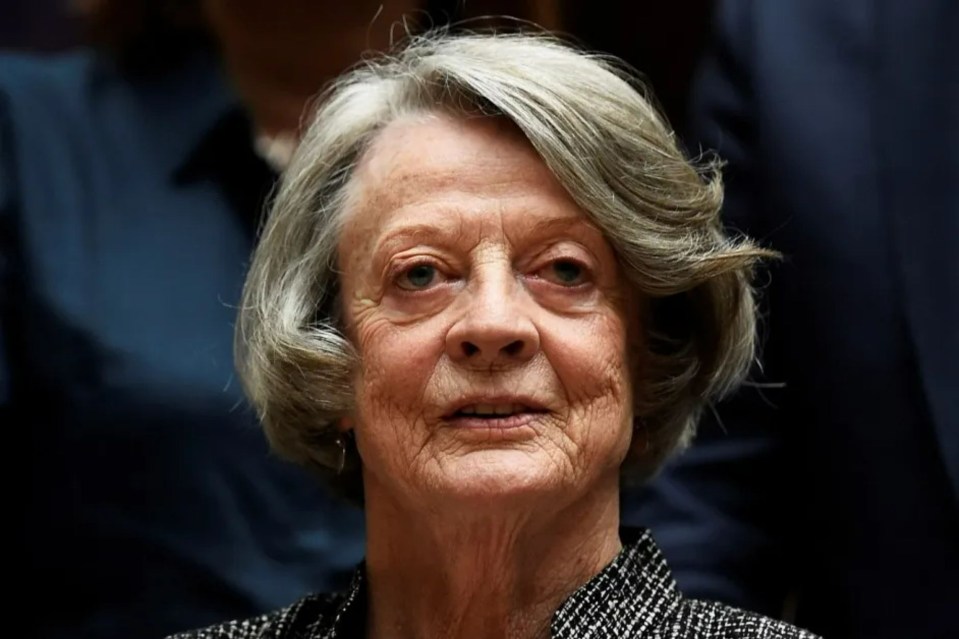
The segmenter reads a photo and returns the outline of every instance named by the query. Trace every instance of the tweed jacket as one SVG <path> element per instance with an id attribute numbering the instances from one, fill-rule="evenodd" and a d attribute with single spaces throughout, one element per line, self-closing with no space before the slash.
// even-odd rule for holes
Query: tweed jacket
<path id="1" fill-rule="evenodd" d="M 814 635 L 785 623 L 715 603 L 686 599 L 680 594 L 663 557 L 648 531 L 641 529 L 623 531 L 624 548 L 606 568 L 568 598 L 554 615 L 551 624 L 551 637 L 555 639 L 617 639 L 636 638 L 665 639 L 709 638 L 720 639 L 817 639 Z M 204 629 L 176 635 L 167 639 L 363 639 L 367 593 L 362 564 L 356 572 L 351 586 L 344 592 L 308 596 L 282 610 L 251 619 L 229 622 Z"/>

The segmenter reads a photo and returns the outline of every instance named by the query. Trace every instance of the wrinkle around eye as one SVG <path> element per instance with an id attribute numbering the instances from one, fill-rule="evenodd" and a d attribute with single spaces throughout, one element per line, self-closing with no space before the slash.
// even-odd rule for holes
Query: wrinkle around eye
<path id="1" fill-rule="evenodd" d="M 418 321 L 435 314 L 445 308 L 463 281 L 462 279 L 447 273 L 443 266 L 426 262 L 436 270 L 432 280 L 422 288 L 418 288 L 400 283 L 411 268 L 417 268 L 425 263 L 412 263 L 410 267 L 398 267 L 387 274 L 384 286 L 386 293 L 383 298 L 383 307 L 389 314 L 392 321 L 400 325 Z"/>
<path id="2" fill-rule="evenodd" d="M 431 284 L 441 284 L 453 280 L 457 271 L 456 267 L 450 264 L 447 257 L 443 252 L 433 249 L 422 247 L 415 247 L 391 257 L 382 269 L 381 280 L 386 287 L 398 288 L 413 292 L 432 288 Z M 428 269 L 432 277 L 421 286 L 408 282 L 404 286 L 404 281 L 416 270 Z"/>
<path id="3" fill-rule="evenodd" d="M 399 288 L 405 291 L 413 292 L 422 291 L 427 291 L 445 282 L 445 278 L 441 271 L 433 264 L 426 262 L 419 262 L 402 269 L 390 279 Z M 417 283 L 418 279 L 422 283 Z M 426 278 L 424 282 L 422 278 Z"/>
<path id="4" fill-rule="evenodd" d="M 592 283 L 593 277 L 591 270 L 588 265 L 577 259 L 564 257 L 552 260 L 536 272 L 537 277 L 563 287 L 568 288 L 575 288 L 583 285 Z M 573 280 L 567 280 L 561 270 L 561 268 L 570 267 L 575 270 Z"/>
<path id="5" fill-rule="evenodd" d="M 562 257 L 549 260 L 527 274 L 527 281 L 537 289 L 558 294 L 577 295 L 594 290 L 597 286 L 597 275 L 589 264 L 582 260 L 575 258 Z M 572 279 L 565 278 L 557 269 L 557 265 L 568 265 L 573 268 Z"/>

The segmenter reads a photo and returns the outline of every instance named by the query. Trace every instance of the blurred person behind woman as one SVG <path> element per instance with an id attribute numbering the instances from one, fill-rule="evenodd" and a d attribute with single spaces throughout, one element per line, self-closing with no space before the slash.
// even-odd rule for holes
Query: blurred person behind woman
<path id="1" fill-rule="evenodd" d="M 775 2 L 727 0 L 717 5 L 715 46 L 695 83 L 692 124 L 699 140 L 727 160 L 728 185 L 725 212 L 729 225 L 770 242 L 787 256 L 766 289 L 767 334 L 761 395 L 754 388 L 719 408 L 723 429 L 707 426 L 694 445 L 644 495 L 628 499 L 624 518 L 651 526 L 676 569 L 678 581 L 695 594 L 781 615 L 784 601 L 796 621 L 828 637 L 882 639 L 959 637 L 959 254 L 959 61 L 954 44 L 959 38 L 959 3 L 949 0 L 923 2 L 802 0 Z"/>
<path id="2" fill-rule="evenodd" d="M 27 578 L 20 581 L 24 601 L 58 600 L 33 622 L 37 638 L 155 637 L 222 618 L 254 614 L 278 606 L 311 587 L 335 587 L 362 552 L 362 519 L 336 504 L 296 470 L 271 457 L 234 377 L 231 352 L 232 324 L 260 206 L 297 135 L 302 106 L 324 82 L 357 60 L 361 51 L 387 43 L 390 25 L 416 4 L 209 0 L 202 2 L 91 2 L 86 8 L 101 47 L 43 59 L 9 55 L 0 59 L 0 405 L 4 425 L 31 468 L 22 515 Z"/>

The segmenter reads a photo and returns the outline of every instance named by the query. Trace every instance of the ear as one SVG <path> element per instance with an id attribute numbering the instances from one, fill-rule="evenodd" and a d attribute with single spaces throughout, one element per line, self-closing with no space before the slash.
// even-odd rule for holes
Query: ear
<path id="1" fill-rule="evenodd" d="M 351 416 L 345 416 L 336 421 L 336 428 L 338 432 L 343 433 L 347 433 L 352 431 L 355 426 L 355 422 Z"/>

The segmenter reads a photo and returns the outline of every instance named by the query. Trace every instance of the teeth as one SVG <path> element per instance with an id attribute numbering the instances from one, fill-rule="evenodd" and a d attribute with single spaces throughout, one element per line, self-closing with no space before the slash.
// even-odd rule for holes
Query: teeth
<path id="1" fill-rule="evenodd" d="M 459 412 L 465 415 L 490 416 L 491 415 L 510 415 L 524 411 L 526 407 L 520 404 L 490 404 L 483 403 L 464 407 Z"/>

